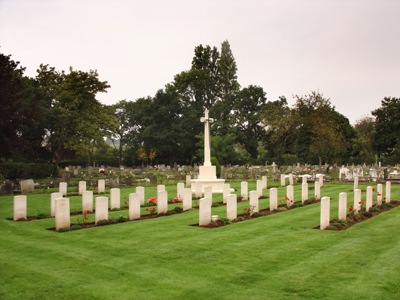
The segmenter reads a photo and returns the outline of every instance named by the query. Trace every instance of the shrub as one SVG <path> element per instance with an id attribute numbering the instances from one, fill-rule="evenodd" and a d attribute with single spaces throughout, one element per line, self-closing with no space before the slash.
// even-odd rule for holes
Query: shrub
<path id="1" fill-rule="evenodd" d="M 124 216 L 121 215 L 113 219 L 118 223 L 122 223 L 128 221 L 128 218 Z"/>
<path id="2" fill-rule="evenodd" d="M 302 207 L 305 205 L 301 202 L 297 202 L 293 204 L 292 207 L 293 208 Z"/>
<path id="3" fill-rule="evenodd" d="M 218 174 L 216 174 L 218 178 L 220 177 L 221 173 L 221 167 L 217 158 L 215 157 L 211 157 L 211 164 L 214 166 L 216 166 L 216 173 Z"/>
<path id="4" fill-rule="evenodd" d="M 179 207 L 175 207 L 173 210 L 177 213 L 182 213 L 183 212 L 183 208 Z"/>
<path id="5" fill-rule="evenodd" d="M 109 220 L 103 219 L 104 220 L 99 220 L 96 224 L 96 226 L 100 226 L 109 225 Z"/>
<path id="6" fill-rule="evenodd" d="M 225 224 L 231 224 L 232 222 L 232 221 L 225 217 L 221 217 L 223 218 L 220 218 L 220 221 Z"/>
<path id="7" fill-rule="evenodd" d="M 75 224 L 71 226 L 71 230 L 77 230 L 82 229 L 82 226 Z"/>
<path id="8" fill-rule="evenodd" d="M 166 215 L 172 215 L 176 213 L 174 210 L 170 210 L 166 212 Z"/>
<path id="9" fill-rule="evenodd" d="M 36 178 L 34 179 L 50 177 L 53 175 L 54 168 L 53 164 L 47 163 L 31 163 L 9 162 L 5 162 L 0 164 L 0 173 L 4 178 L 13 180 L 18 179 L 23 179 Z"/>
<path id="10" fill-rule="evenodd" d="M 382 206 L 382 207 L 387 208 L 393 208 L 394 206 L 390 203 L 384 203 Z"/>
<path id="11" fill-rule="evenodd" d="M 378 207 L 372 207 L 368 210 L 371 212 L 379 212 L 380 211 Z"/>

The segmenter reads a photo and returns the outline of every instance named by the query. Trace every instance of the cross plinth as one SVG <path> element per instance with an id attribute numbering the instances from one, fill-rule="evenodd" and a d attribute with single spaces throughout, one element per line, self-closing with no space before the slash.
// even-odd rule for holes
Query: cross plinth
<path id="1" fill-rule="evenodd" d="M 200 120 L 203 124 L 204 122 L 204 166 L 211 166 L 210 153 L 210 138 L 209 125 L 213 123 L 215 119 L 209 118 L 209 113 L 208 109 L 205 109 L 204 116 L 205 117 L 201 117 Z"/>

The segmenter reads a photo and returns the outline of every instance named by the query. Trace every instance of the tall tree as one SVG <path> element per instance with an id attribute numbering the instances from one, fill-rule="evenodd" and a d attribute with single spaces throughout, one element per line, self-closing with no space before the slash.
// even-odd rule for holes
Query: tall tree
<path id="1" fill-rule="evenodd" d="M 353 141 L 353 156 L 359 160 L 358 163 L 364 162 L 370 164 L 374 162 L 375 158 L 374 149 L 373 150 L 374 145 L 375 125 L 375 120 L 373 117 L 365 116 L 360 119 L 355 123 L 354 128 L 356 135 Z"/>

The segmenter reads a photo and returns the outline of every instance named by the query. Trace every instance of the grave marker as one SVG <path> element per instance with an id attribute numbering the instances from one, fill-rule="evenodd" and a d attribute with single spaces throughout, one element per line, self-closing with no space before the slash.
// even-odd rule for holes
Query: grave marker
<path id="1" fill-rule="evenodd" d="M 263 192 L 262 185 L 262 180 L 257 180 L 256 183 L 256 189 L 258 198 L 262 197 Z"/>
<path id="2" fill-rule="evenodd" d="M 359 213 L 360 212 L 361 204 L 361 191 L 360 189 L 356 189 L 355 191 L 354 189 L 354 199 L 353 208 L 355 213 Z"/>
<path id="3" fill-rule="evenodd" d="M 204 189 L 204 198 L 211 198 L 211 199 L 213 198 L 212 193 L 212 186 L 205 186 Z"/>
<path id="4" fill-rule="evenodd" d="M 50 206 L 50 213 L 53 218 L 55 215 L 55 200 L 61 198 L 62 198 L 62 194 L 57 192 L 53 192 L 55 193 L 51 193 Z"/>
<path id="5" fill-rule="evenodd" d="M 98 194 L 105 193 L 105 180 L 103 179 L 99 179 L 98 182 Z"/>
<path id="6" fill-rule="evenodd" d="M 32 192 L 34 192 L 34 183 L 33 179 L 27 179 L 25 180 L 21 180 L 20 182 L 21 194 L 26 194 Z"/>
<path id="7" fill-rule="evenodd" d="M 78 191 L 79 195 L 82 195 L 83 191 L 87 190 L 86 189 L 86 181 L 79 181 L 78 186 Z"/>
<path id="8" fill-rule="evenodd" d="M 383 186 L 382 184 L 378 184 L 377 187 L 377 205 L 380 206 L 382 205 L 382 200 Z"/>
<path id="9" fill-rule="evenodd" d="M 241 184 L 241 197 L 242 201 L 244 201 L 248 200 L 248 182 L 246 181 L 242 181 Z"/>
<path id="10" fill-rule="evenodd" d="M 195 183 L 195 197 L 197 198 L 201 198 L 202 194 L 202 182 L 198 181 L 197 181 Z"/>
<path id="11" fill-rule="evenodd" d="M 330 221 L 330 198 L 328 197 L 323 197 L 321 200 L 320 219 L 320 229 L 322 230 L 326 229 L 329 225 Z"/>
<path id="12" fill-rule="evenodd" d="M 59 194 L 60 192 L 63 196 L 67 196 L 67 183 L 65 182 L 60 182 L 59 185 Z"/>
<path id="13" fill-rule="evenodd" d="M 227 217 L 229 220 L 233 220 L 237 218 L 237 195 L 235 194 L 230 194 L 227 198 L 227 206 L 226 204 L 227 210 Z"/>
<path id="14" fill-rule="evenodd" d="M 16 221 L 22 219 L 24 219 L 25 220 L 27 216 L 27 196 L 25 195 L 17 195 L 19 196 L 14 196 L 13 201 L 13 220 Z"/>
<path id="15" fill-rule="evenodd" d="M 167 213 L 168 209 L 168 195 L 167 191 L 159 191 L 157 194 L 157 213 L 159 214 L 163 214 Z"/>
<path id="16" fill-rule="evenodd" d="M 314 186 L 314 196 L 315 200 L 320 200 L 321 195 L 320 190 L 320 185 L 319 181 L 315 181 Z"/>
<path id="17" fill-rule="evenodd" d="M 304 203 L 307 199 L 308 201 L 308 183 L 306 182 L 307 183 L 302 183 L 302 203 Z"/>
<path id="18" fill-rule="evenodd" d="M 55 200 L 55 226 L 57 231 L 58 231 L 62 228 L 70 228 L 70 205 L 69 198 L 59 198 Z"/>
<path id="19" fill-rule="evenodd" d="M 293 185 L 288 185 L 286 189 L 286 195 L 287 199 L 286 197 L 287 206 L 289 207 L 293 205 L 295 201 L 294 198 L 294 189 Z"/>
<path id="20" fill-rule="evenodd" d="M 179 182 L 178 184 L 177 182 L 177 198 L 182 199 L 183 199 L 183 191 L 185 187 L 185 184 L 183 182 Z"/>
<path id="21" fill-rule="evenodd" d="M 95 206 L 95 224 L 102 220 L 108 220 L 108 197 L 96 197 Z"/>
<path id="22" fill-rule="evenodd" d="M 286 178 L 284 174 L 281 174 L 280 177 L 280 184 L 281 186 L 285 186 L 286 184 Z"/>
<path id="23" fill-rule="evenodd" d="M 133 220 L 140 219 L 141 215 L 140 211 L 141 203 L 141 197 L 139 194 L 135 193 L 130 193 L 129 196 L 129 220 Z"/>
<path id="24" fill-rule="evenodd" d="M 347 212 L 347 193 L 343 192 L 342 191 L 339 195 L 339 203 L 338 214 L 338 218 L 342 220 L 346 220 Z"/>
<path id="25" fill-rule="evenodd" d="M 367 186 L 366 193 L 366 211 L 368 212 L 372 206 L 373 204 L 373 187 L 371 186 Z"/>
<path id="26" fill-rule="evenodd" d="M 259 202 L 258 195 L 257 191 L 250 191 L 250 215 L 253 215 L 254 213 L 259 212 Z"/>
<path id="27" fill-rule="evenodd" d="M 262 189 L 267 189 L 268 182 L 267 181 L 267 176 L 262 176 Z"/>
<path id="28" fill-rule="evenodd" d="M 269 192 L 270 202 L 270 211 L 272 211 L 278 208 L 278 189 L 276 188 L 270 188 L 270 194 Z"/>
<path id="29" fill-rule="evenodd" d="M 206 226 L 210 224 L 211 222 L 211 208 L 212 202 L 211 198 L 203 198 L 199 200 L 199 226 Z"/>
<path id="30" fill-rule="evenodd" d="M 93 191 L 86 191 L 86 190 L 82 192 L 82 212 L 85 211 L 93 212 Z"/>
<path id="31" fill-rule="evenodd" d="M 227 198 L 230 194 L 230 184 L 223 184 L 223 203 L 226 204 L 227 202 Z"/>
<path id="32" fill-rule="evenodd" d="M 386 203 L 390 203 L 391 201 L 391 183 L 392 182 L 388 181 L 386 183 L 386 191 L 385 189 L 386 194 L 385 201 Z"/>
<path id="33" fill-rule="evenodd" d="M 111 188 L 110 191 L 110 206 L 111 210 L 114 209 L 120 209 L 120 189 L 118 188 Z"/>
<path id="34" fill-rule="evenodd" d="M 145 192 L 145 188 L 142 186 L 137 186 L 136 189 L 136 194 L 140 195 L 139 196 L 141 205 L 144 205 Z"/>
<path id="35" fill-rule="evenodd" d="M 192 208 L 192 193 L 191 188 L 185 188 L 183 191 L 183 211 L 186 211 Z"/>

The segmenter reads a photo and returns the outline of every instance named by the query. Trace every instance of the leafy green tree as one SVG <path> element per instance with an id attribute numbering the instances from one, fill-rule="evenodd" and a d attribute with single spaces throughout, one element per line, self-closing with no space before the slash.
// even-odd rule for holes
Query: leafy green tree
<path id="1" fill-rule="evenodd" d="M 356 135 L 353 141 L 353 157 L 357 158 L 357 163 L 365 162 L 366 163 L 371 164 L 375 161 L 374 145 L 375 123 L 375 119 L 369 116 L 365 116 L 357 121 L 354 126 L 354 131 L 355 129 Z"/>
<path id="2" fill-rule="evenodd" d="M 372 114 L 375 118 L 375 134 L 374 138 L 375 142 L 375 149 L 379 157 L 381 156 L 391 158 L 395 160 L 400 158 L 400 98 L 390 97 L 385 97 L 381 102 L 381 107 L 374 110 Z"/>

